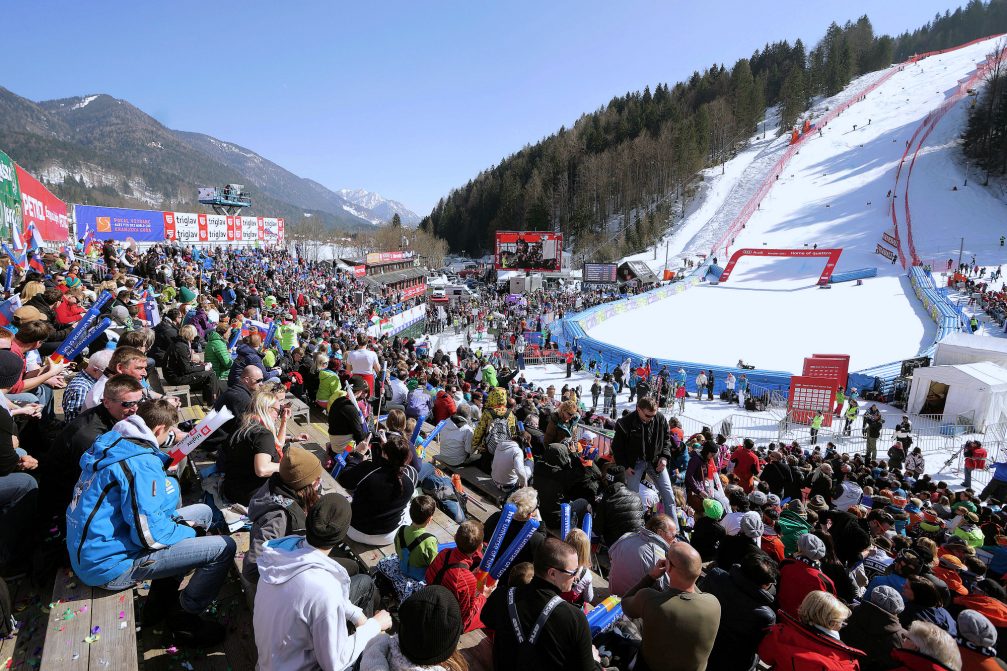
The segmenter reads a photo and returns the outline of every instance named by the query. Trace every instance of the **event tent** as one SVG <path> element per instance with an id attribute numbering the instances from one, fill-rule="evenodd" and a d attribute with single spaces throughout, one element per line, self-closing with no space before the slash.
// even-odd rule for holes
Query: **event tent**
<path id="1" fill-rule="evenodd" d="M 932 363 L 936 366 L 982 362 L 983 361 L 992 362 L 1007 367 L 1007 339 L 961 332 L 948 334 L 937 343 Z"/>
<path id="2" fill-rule="evenodd" d="M 915 414 L 943 414 L 944 421 L 953 422 L 958 416 L 974 414 L 973 420 L 976 430 L 983 431 L 987 425 L 1007 420 L 1007 369 L 992 362 L 979 362 L 921 368 L 914 370 L 907 406 L 909 412 Z"/>

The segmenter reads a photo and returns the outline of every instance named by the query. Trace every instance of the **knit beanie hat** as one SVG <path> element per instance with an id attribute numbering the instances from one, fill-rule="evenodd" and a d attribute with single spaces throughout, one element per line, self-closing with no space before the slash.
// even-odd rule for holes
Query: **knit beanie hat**
<path id="1" fill-rule="evenodd" d="M 299 490 L 315 482 L 322 475 L 322 467 L 318 457 L 299 446 L 291 446 L 285 452 L 279 466 L 279 473 L 281 478 L 289 487 L 295 491 Z"/>
<path id="2" fill-rule="evenodd" d="M 764 524 L 761 516 L 758 512 L 750 511 L 743 514 L 740 520 L 740 533 L 749 538 L 755 540 L 759 539 L 764 534 Z"/>
<path id="3" fill-rule="evenodd" d="M 997 630 L 986 616 L 974 610 L 966 609 L 959 614 L 956 623 L 959 637 L 979 648 L 992 648 L 996 645 L 997 637 Z"/>
<path id="4" fill-rule="evenodd" d="M 886 585 L 877 586 L 871 593 L 870 602 L 893 615 L 897 615 L 904 610 L 904 602 L 902 597 L 898 591 L 891 587 Z"/>
<path id="5" fill-rule="evenodd" d="M 16 354 L 9 350 L 0 350 L 0 388 L 7 389 L 17 383 L 21 376 L 24 365 L 24 361 Z"/>
<path id="6" fill-rule="evenodd" d="M 768 500 L 766 494 L 760 491 L 756 490 L 749 494 L 748 498 L 751 505 L 758 506 L 760 507 L 766 505 Z"/>
<path id="7" fill-rule="evenodd" d="M 349 502 L 343 495 L 336 493 L 330 493 L 322 496 L 308 514 L 306 522 L 306 538 L 308 543 L 314 547 L 319 548 L 333 547 L 345 537 L 351 520 L 351 507 Z"/>
<path id="8" fill-rule="evenodd" d="M 807 518 L 807 511 L 803 502 L 798 499 L 793 499 L 786 505 L 786 509 L 802 518 Z"/>
<path id="9" fill-rule="evenodd" d="M 703 500 L 703 507 L 705 516 L 718 521 L 724 516 L 724 512 L 723 505 L 718 501 L 712 498 Z"/>
<path id="10" fill-rule="evenodd" d="M 193 303 L 196 299 L 196 293 L 190 288 L 184 285 L 179 292 L 179 298 L 181 303 Z"/>
<path id="11" fill-rule="evenodd" d="M 798 538 L 798 553 L 809 559 L 816 560 L 821 560 L 826 555 L 826 548 L 824 543 L 821 539 L 814 535 L 809 533 L 805 533 Z"/>
<path id="12" fill-rule="evenodd" d="M 398 613 L 400 622 L 398 637 L 400 650 L 406 658 L 414 664 L 424 666 L 438 664 L 448 659 L 454 653 L 463 630 L 463 622 L 457 599 L 447 588 L 439 585 L 425 586 L 413 594 L 400 604 Z"/>
<path id="13" fill-rule="evenodd" d="M 617 464 L 612 464 L 606 470 L 606 477 L 607 481 L 612 483 L 619 482 L 625 484 L 627 476 L 626 475 L 626 468 Z"/>

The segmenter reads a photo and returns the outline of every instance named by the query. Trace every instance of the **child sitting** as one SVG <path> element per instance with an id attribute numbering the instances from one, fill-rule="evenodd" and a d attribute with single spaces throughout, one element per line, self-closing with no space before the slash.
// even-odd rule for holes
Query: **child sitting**
<path id="1" fill-rule="evenodd" d="M 480 592 L 473 571 L 479 566 L 484 532 L 483 525 L 475 520 L 467 520 L 458 527 L 455 536 L 456 547 L 443 549 L 426 570 L 426 580 L 428 585 L 441 585 L 449 590 L 458 601 L 464 625 L 463 631 L 467 632 L 483 627 L 479 617 L 488 593 L 493 588 L 487 588 Z"/>
<path id="2" fill-rule="evenodd" d="M 578 606 L 593 600 L 593 589 L 592 574 L 590 569 L 591 563 L 591 545 L 586 533 L 580 529 L 572 529 L 568 534 L 565 540 L 577 553 L 579 566 L 570 590 L 561 595 L 564 599 Z"/>
<path id="3" fill-rule="evenodd" d="M 399 529 L 395 536 L 395 549 L 399 559 L 401 574 L 416 580 L 423 580 L 427 569 L 438 553 L 438 542 L 433 534 L 425 530 L 432 518 L 436 509 L 436 502 L 431 496 L 422 495 L 411 500 L 409 508 L 409 515 L 412 523 Z"/>

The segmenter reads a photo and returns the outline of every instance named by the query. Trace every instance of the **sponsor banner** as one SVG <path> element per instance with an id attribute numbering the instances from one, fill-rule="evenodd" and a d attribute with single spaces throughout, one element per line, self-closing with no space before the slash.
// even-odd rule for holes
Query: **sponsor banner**
<path id="1" fill-rule="evenodd" d="M 562 262 L 562 234 L 548 232 L 517 232 L 497 231 L 496 236 L 495 259 L 495 270 L 520 270 L 546 272 L 557 272 L 561 270 Z"/>
<path id="2" fill-rule="evenodd" d="M 891 250 L 879 243 L 876 246 L 876 253 L 880 254 L 892 261 L 894 261 L 896 257 L 895 253 Z"/>
<path id="3" fill-rule="evenodd" d="M 206 242 L 217 244 L 227 243 L 230 239 L 228 236 L 228 231 L 227 216 L 223 215 L 210 214 L 205 216 L 206 236 Z"/>
<path id="4" fill-rule="evenodd" d="M 882 235 L 884 242 L 896 248 L 898 247 L 898 242 L 895 237 L 887 232 L 883 232 L 883 235 Z"/>
<path id="5" fill-rule="evenodd" d="M 264 241 L 268 243 L 275 243 L 278 239 L 278 220 L 275 218 L 267 218 L 269 217 L 263 219 L 264 225 Z"/>
<path id="6" fill-rule="evenodd" d="M 376 252 L 368 253 L 365 258 L 366 265 L 375 265 L 409 260 L 412 256 L 412 252 L 395 251 L 393 252 Z"/>
<path id="7" fill-rule="evenodd" d="M 426 284 L 420 284 L 403 289 L 402 294 L 402 300 L 405 301 L 423 295 L 426 290 Z"/>
<path id="8" fill-rule="evenodd" d="M 33 224 L 44 242 L 66 242 L 69 238 L 67 205 L 53 194 L 39 181 L 19 166 L 15 166 L 22 202 L 23 227 Z"/>
<path id="9" fill-rule="evenodd" d="M 390 317 L 380 319 L 377 323 L 372 323 L 367 330 L 368 335 L 375 337 L 379 337 L 386 334 L 393 335 L 400 332 L 425 318 L 427 304 L 425 302 L 410 309 Z"/>
<path id="10" fill-rule="evenodd" d="M 278 218 L 277 221 L 278 222 L 277 229 L 278 233 L 277 238 L 278 243 L 282 243 L 285 238 L 285 222 L 284 218 Z"/>
<path id="11" fill-rule="evenodd" d="M 245 242 L 253 243 L 258 240 L 258 221 L 256 217 L 243 216 L 235 218 L 241 220 L 241 229 L 242 235 L 240 239 Z"/>
<path id="12" fill-rule="evenodd" d="M 232 216 L 226 216 L 226 240 L 229 242 L 233 242 L 235 239 L 235 221 L 236 217 Z M 240 238 L 240 232 L 237 237 Z"/>
<path id="13" fill-rule="evenodd" d="M 84 237 L 88 231 L 93 232 L 96 239 L 103 240 L 125 240 L 130 237 L 139 242 L 160 242 L 166 239 L 175 239 L 167 237 L 167 228 L 169 221 L 174 231 L 174 214 L 156 211 L 81 205 L 75 205 L 74 209 L 78 237 Z"/>
<path id="14" fill-rule="evenodd" d="M 256 217 L 257 235 L 257 241 L 265 241 L 265 226 L 263 217 Z"/>
<path id="15" fill-rule="evenodd" d="M 199 231 L 199 215 L 193 213 L 173 212 L 176 235 L 176 240 L 183 244 L 190 245 L 200 242 Z"/>
<path id="16" fill-rule="evenodd" d="M 13 230 L 21 230 L 22 222 L 22 201 L 18 181 L 18 177 L 14 162 L 4 153 L 0 150 L 0 239 L 10 239 Z"/>
<path id="17" fill-rule="evenodd" d="M 356 278 L 362 278 L 366 276 L 366 265 L 357 265 L 353 267 L 353 276 Z"/>

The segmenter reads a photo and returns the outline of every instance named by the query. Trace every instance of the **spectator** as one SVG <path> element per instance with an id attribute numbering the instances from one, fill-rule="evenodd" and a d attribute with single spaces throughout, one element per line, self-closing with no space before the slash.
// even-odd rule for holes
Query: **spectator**
<path id="1" fill-rule="evenodd" d="M 439 434 L 440 452 L 438 456 L 438 460 L 450 466 L 458 467 L 478 458 L 473 456 L 472 440 L 473 434 L 473 429 L 469 420 L 469 407 L 465 404 L 459 404 L 454 413 Z"/>
<path id="2" fill-rule="evenodd" d="M 240 425 L 243 417 L 252 403 L 252 396 L 259 388 L 263 380 L 261 369 L 254 366 L 246 366 L 234 385 L 230 386 L 221 394 L 217 398 L 213 407 L 218 412 L 225 408 L 231 413 L 232 418 L 228 420 L 205 440 L 202 445 L 203 449 L 211 453 L 228 444 L 230 438 Z M 221 471 L 226 470 L 226 461 L 222 460 L 217 463 Z"/>
<path id="3" fill-rule="evenodd" d="M 616 464 L 610 464 L 605 471 L 606 486 L 601 495 L 601 502 L 597 507 L 597 513 L 594 523 L 595 530 L 603 539 L 606 545 L 612 546 L 623 534 L 636 532 L 644 526 L 644 508 L 640 496 L 627 488 L 625 468 Z"/>
<path id="4" fill-rule="evenodd" d="M 696 584 L 703 568 L 699 554 L 688 543 L 676 543 L 668 549 L 667 559 L 659 560 L 623 598 L 623 612 L 629 617 L 642 619 L 642 646 L 639 654 L 650 671 L 705 670 L 716 640 L 721 618 L 721 606 L 716 597 L 698 590 Z M 668 589 L 654 588 L 663 575 L 667 578 Z M 669 636 L 667 632 L 675 632 L 675 636 Z"/>
<path id="5" fill-rule="evenodd" d="M 776 622 L 773 592 L 779 575 L 775 562 L 762 553 L 752 553 L 744 557 L 740 564 L 726 569 L 713 567 L 698 584 L 702 591 L 716 597 L 721 606 L 721 617 L 716 639 L 707 664 L 709 669 L 736 669 L 740 671 L 751 671 L 756 667 L 757 659 L 756 652 L 766 629 Z"/>
<path id="6" fill-rule="evenodd" d="M 786 669 L 815 669 L 845 671 L 856 671 L 860 669 L 858 661 L 863 655 L 861 651 L 844 644 L 840 639 L 839 632 L 852 612 L 833 595 L 822 591 L 812 591 L 805 596 L 798 610 L 797 618 L 781 610 L 781 620 L 769 630 L 758 649 L 759 659 L 773 671 L 782 671 Z"/>
<path id="7" fill-rule="evenodd" d="M 821 560 L 826 555 L 826 548 L 824 542 L 813 534 L 806 533 L 798 538 L 798 550 L 793 559 L 786 560 L 781 564 L 779 586 L 777 597 L 780 610 L 793 617 L 797 617 L 799 609 L 807 594 L 816 591 L 822 591 L 834 595 L 836 591 L 833 582 L 820 570 Z"/>
<path id="8" fill-rule="evenodd" d="M 655 568 L 662 557 L 666 556 L 669 548 L 677 542 L 676 536 L 678 531 L 676 523 L 668 515 L 658 514 L 651 517 L 643 528 L 634 533 L 624 535 L 608 549 L 611 566 L 609 574 L 609 587 L 612 594 L 622 596 Z M 656 579 L 660 588 L 664 587 L 663 579 L 659 574 Z"/>
<path id="9" fill-rule="evenodd" d="M 342 452 L 352 445 L 360 445 L 366 438 L 363 415 L 359 405 L 367 400 L 368 388 L 366 381 L 361 377 L 355 375 L 349 379 L 347 393 L 339 395 L 333 400 L 331 406 L 328 410 L 328 451 L 332 457 Z"/>
<path id="10" fill-rule="evenodd" d="M 534 464 L 530 454 L 526 454 L 520 445 L 512 440 L 502 440 L 497 445 L 493 455 L 491 472 L 494 484 L 505 492 L 510 492 L 528 485 L 531 479 Z"/>
<path id="11" fill-rule="evenodd" d="M 398 634 L 392 636 L 382 633 L 370 641 L 364 651 L 361 661 L 361 668 L 370 671 L 390 671 L 402 669 L 437 669 L 450 670 L 466 668 L 466 663 L 457 648 L 463 629 L 463 617 L 457 603 L 448 590 L 438 586 L 428 586 L 414 593 L 401 604 L 398 612 L 399 622 Z"/>
<path id="12" fill-rule="evenodd" d="M 855 608 L 840 633 L 841 640 L 849 646 L 863 651 L 865 655 L 861 663 L 861 671 L 881 671 L 892 668 L 895 664 L 891 658 L 892 651 L 900 646 L 906 633 L 899 621 L 898 615 L 904 610 L 904 602 L 901 595 L 889 586 L 881 586 L 873 591 L 869 600 L 864 600 Z"/>
<path id="13" fill-rule="evenodd" d="M 541 668 L 589 671 L 598 669 L 598 655 L 592 644 L 590 630 L 584 613 L 576 607 L 563 601 L 560 595 L 570 589 L 577 573 L 578 559 L 573 548 L 557 539 L 549 538 L 535 551 L 534 566 L 534 579 L 526 586 L 497 589 L 488 599 L 482 613 L 482 621 L 495 632 L 493 644 L 493 664 L 495 669 Z M 540 627 L 533 627 L 548 606 L 552 606 Z M 508 605 L 512 600 L 514 617 L 510 615 Z"/>
<path id="14" fill-rule="evenodd" d="M 38 500 L 38 484 L 30 473 L 38 467 L 38 461 L 18 447 L 17 427 L 5 404 L 0 404 L 0 576 L 10 578 L 23 573 L 30 567 L 33 534 L 31 524 L 35 517 Z M 8 351 L 0 351 L 0 391 L 6 392 L 20 375 L 22 363 L 17 355 Z"/>
<path id="15" fill-rule="evenodd" d="M 10 344 L 10 350 L 21 358 L 23 362 L 22 370 L 18 380 L 10 388 L 7 399 L 14 402 L 37 403 L 43 407 L 43 417 L 49 418 L 53 415 L 54 389 L 66 387 L 66 383 L 62 375 L 66 368 L 66 363 L 55 364 L 48 357 L 43 361 L 37 352 L 53 329 L 44 321 L 37 320 L 22 324 Z"/>
<path id="16" fill-rule="evenodd" d="M 172 385 L 188 385 L 192 391 L 201 393 L 205 406 L 212 406 L 216 393 L 216 380 L 211 370 L 213 366 L 209 363 L 203 364 L 193 360 L 192 344 L 197 336 L 196 328 L 190 324 L 186 324 L 179 329 L 179 333 L 165 357 L 163 368 L 166 382 Z"/>
<path id="17" fill-rule="evenodd" d="M 484 535 L 484 526 L 476 520 L 467 520 L 458 526 L 454 536 L 455 547 L 441 550 L 427 569 L 425 578 L 428 585 L 441 585 L 448 589 L 458 602 L 463 622 L 463 633 L 483 627 L 480 615 L 486 600 L 486 594 L 492 591 L 491 586 L 480 591 L 474 573 L 479 566 Z"/>
<path id="18" fill-rule="evenodd" d="M 69 422 L 75 419 L 79 414 L 85 410 L 84 403 L 88 393 L 97 381 L 101 377 L 113 354 L 113 350 L 101 350 L 91 355 L 85 368 L 69 382 L 63 393 L 62 405 L 65 421 Z"/>
<path id="19" fill-rule="evenodd" d="M 252 523 L 249 546 L 242 564 L 242 576 L 246 582 L 245 589 L 252 589 L 252 597 L 259 578 L 257 559 L 265 543 L 274 539 L 292 535 L 301 535 L 305 534 L 306 516 L 319 498 L 322 473 L 321 462 L 312 454 L 299 446 L 291 446 L 285 452 L 280 462 L 278 472 L 272 475 L 253 496 L 248 507 L 248 518 Z"/>
<path id="20" fill-rule="evenodd" d="M 513 519 L 503 539 L 501 547 L 506 548 L 520 532 L 524 524 L 533 517 L 540 519 L 538 512 L 538 495 L 536 490 L 530 487 L 526 487 L 513 492 L 506 501 L 516 506 L 516 511 Z M 517 555 L 511 565 L 511 569 L 519 563 L 532 561 L 536 550 L 546 538 L 545 530 L 540 527 L 537 531 L 533 533 L 529 541 Z M 485 528 L 491 535 L 498 525 L 501 515 L 501 511 L 496 511 L 485 521 Z M 500 578 L 499 583 L 505 583 L 510 572 L 509 568 Z"/>
<path id="21" fill-rule="evenodd" d="M 578 573 L 570 590 L 563 593 L 563 598 L 577 606 L 582 606 L 586 603 L 591 603 L 594 599 L 593 583 L 591 542 L 586 533 L 578 528 L 572 528 L 564 541 L 577 551 L 579 565 Z"/>
<path id="22" fill-rule="evenodd" d="M 144 612 L 144 625 L 153 626 L 161 615 L 178 643 L 202 648 L 221 640 L 226 632 L 221 624 L 198 617 L 216 597 L 230 569 L 236 549 L 235 541 L 225 536 L 197 536 L 196 528 L 205 530 L 213 520 L 210 508 L 200 503 L 179 508 L 180 498 L 177 484 L 163 472 L 169 458 L 159 448 L 167 443 L 178 420 L 177 410 L 165 400 L 143 402 L 132 415 L 115 424 L 113 430 L 101 436 L 81 459 L 83 474 L 67 514 L 67 547 L 75 574 L 87 585 L 113 590 L 130 589 L 138 582 L 151 580 L 151 589 Z M 179 592 L 180 579 L 195 570 L 185 589 Z"/>
<path id="23" fill-rule="evenodd" d="M 435 536 L 426 530 L 436 510 L 436 502 L 431 496 L 421 495 L 411 501 L 408 508 L 410 523 L 399 528 L 395 536 L 395 551 L 399 558 L 401 573 L 415 580 L 423 580 L 430 564 L 438 554 L 438 542 Z"/>
<path id="24" fill-rule="evenodd" d="M 667 514 L 677 518 L 677 508 L 667 467 L 671 460 L 671 441 L 667 420 L 659 413 L 654 399 L 644 396 L 637 401 L 636 410 L 617 421 L 611 448 L 615 462 L 626 468 L 628 488 L 632 491 L 637 491 L 643 476 L 648 474 L 656 486 Z"/>
<path id="25" fill-rule="evenodd" d="M 998 632 L 989 619 L 977 611 L 967 609 L 958 614 L 957 623 L 959 652 L 964 670 L 989 671 L 997 671 L 1007 668 L 1007 664 L 999 658 L 995 647 L 998 639 Z"/>
<path id="26" fill-rule="evenodd" d="M 417 485 L 418 477 L 416 470 L 410 463 L 412 454 L 408 442 L 394 433 L 382 444 L 358 443 L 348 456 L 346 466 L 339 475 L 339 483 L 353 493 L 352 504 L 352 523 L 347 533 L 350 539 L 367 545 L 382 546 L 391 544 L 399 527 L 408 521 L 405 511 Z"/>
<path id="27" fill-rule="evenodd" d="M 154 327 L 155 339 L 149 353 L 152 358 L 159 364 L 163 363 L 166 355 L 178 335 L 178 330 L 181 325 L 183 315 L 175 308 L 170 308 L 164 314 L 163 319 Z"/>
<path id="28" fill-rule="evenodd" d="M 954 638 L 941 628 L 929 622 L 915 621 L 909 628 L 901 649 L 893 651 L 892 658 L 901 664 L 895 671 L 915 671 L 921 669 L 928 671 L 962 671 L 962 660 Z"/>
<path id="29" fill-rule="evenodd" d="M 328 557 L 331 550 L 345 538 L 351 517 L 350 505 L 341 494 L 331 493 L 320 498 L 306 517 L 306 536 L 289 536 L 266 542 L 258 559 L 260 579 L 255 598 L 253 624 L 258 655 L 258 668 L 262 671 L 281 671 L 323 669 L 341 670 L 354 665 L 369 642 L 392 625 L 391 615 L 382 610 L 372 614 L 376 595 L 371 579 L 364 575 L 349 576 L 342 566 Z M 354 604 L 361 600 L 361 594 L 372 596 L 369 607 L 363 608 Z M 348 623 L 355 627 L 354 634 L 349 634 Z"/>
<path id="30" fill-rule="evenodd" d="M 229 352 L 227 339 L 231 330 L 226 322 L 221 322 L 207 335 L 204 356 L 205 361 L 211 365 L 211 369 L 218 380 L 228 380 L 230 369 L 233 363 Z"/>

